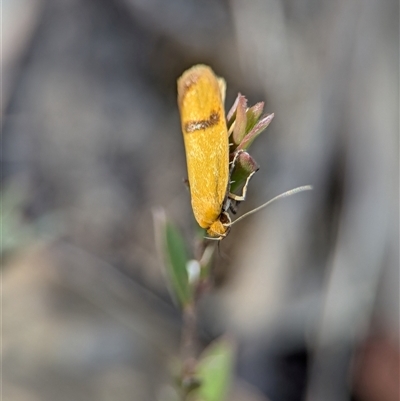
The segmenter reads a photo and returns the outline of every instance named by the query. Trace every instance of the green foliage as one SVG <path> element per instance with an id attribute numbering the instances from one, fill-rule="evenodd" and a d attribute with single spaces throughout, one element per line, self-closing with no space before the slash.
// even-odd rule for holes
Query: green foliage
<path id="1" fill-rule="evenodd" d="M 192 302 L 192 290 L 190 285 L 186 266 L 188 259 L 184 241 L 178 230 L 170 222 L 166 221 L 161 227 L 162 245 L 162 250 L 165 261 L 168 278 L 174 295 L 179 301 L 182 307 Z"/>
<path id="2" fill-rule="evenodd" d="M 235 124 L 233 129 L 232 138 L 234 145 L 238 145 L 242 140 L 246 134 L 247 118 L 246 112 L 247 104 L 247 100 L 243 95 L 238 95 L 238 102 L 236 112 Z"/>
<path id="3" fill-rule="evenodd" d="M 249 176 L 255 173 L 259 168 L 257 164 L 253 158 L 246 152 L 241 152 L 236 159 L 235 165 L 232 173 L 230 178 L 231 182 L 230 192 L 237 194 L 241 186 L 245 183 Z"/>
<path id="4" fill-rule="evenodd" d="M 264 106 L 264 102 L 260 102 L 249 108 L 247 106 L 247 99 L 239 93 L 232 107 L 227 115 L 228 132 L 230 136 L 230 160 L 235 160 L 235 166 L 230 178 L 231 182 L 230 192 L 237 194 L 240 189 L 253 174 L 258 170 L 258 166 L 256 162 L 247 151 L 255 139 L 268 127 L 275 114 L 262 115 Z M 243 151 L 239 155 L 239 151 Z"/>
<path id="5" fill-rule="evenodd" d="M 247 106 L 247 99 L 239 93 L 232 107 L 227 115 L 227 120 L 228 130 L 230 137 L 230 153 L 232 154 L 238 150 L 247 150 L 258 135 L 268 127 L 274 116 L 274 114 L 267 114 L 262 116 L 264 106 L 264 102 L 260 102 L 249 108 Z"/>
<path id="6" fill-rule="evenodd" d="M 200 380 L 201 384 L 199 388 L 193 392 L 193 399 L 191 395 L 190 400 L 213 401 L 221 401 L 225 400 L 232 380 L 233 369 L 234 365 L 234 347 L 231 341 L 225 338 L 218 340 L 212 344 L 204 351 L 199 360 L 197 367 L 197 373 L 196 377 Z"/>
<path id="7" fill-rule="evenodd" d="M 247 150 L 255 139 L 258 136 L 266 129 L 272 120 L 274 116 L 274 114 L 268 114 L 270 115 L 266 115 L 259 119 L 253 127 L 246 135 L 238 146 L 237 149 L 243 150 Z"/>
<path id="8" fill-rule="evenodd" d="M 246 129 L 246 133 L 249 133 L 253 128 L 258 121 L 261 116 L 262 115 L 264 106 L 264 102 L 260 102 L 247 109 L 246 113 L 247 121 Z"/>

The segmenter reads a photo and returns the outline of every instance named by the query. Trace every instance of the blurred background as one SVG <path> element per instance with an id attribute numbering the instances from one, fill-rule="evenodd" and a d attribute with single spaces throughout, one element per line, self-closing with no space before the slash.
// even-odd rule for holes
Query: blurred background
<path id="1" fill-rule="evenodd" d="M 234 227 L 229 237 L 221 243 L 221 256 L 217 257 L 218 289 L 201 304 L 200 335 L 204 345 L 226 331 L 238 341 L 237 373 L 230 400 L 311 401 L 399 401 L 399 290 L 398 117 L 399 3 L 395 0 L 249 0 L 191 0 L 2 0 L 2 58 L 1 219 L 2 231 L 2 380 L 3 401 L 168 400 L 171 394 L 170 359 L 178 354 L 181 318 L 178 308 L 171 301 L 155 249 L 152 210 L 161 206 L 184 232 L 190 247 L 195 225 L 185 184 L 186 165 L 176 100 L 176 78 L 194 63 L 207 63 L 228 82 L 226 109 L 230 108 L 239 90 L 252 104 L 265 100 L 265 112 L 275 112 L 274 121 L 252 147 L 252 154 L 261 167 L 251 183 L 247 201 L 241 205 L 240 214 L 295 186 L 312 184 L 315 189 L 274 204 Z"/>

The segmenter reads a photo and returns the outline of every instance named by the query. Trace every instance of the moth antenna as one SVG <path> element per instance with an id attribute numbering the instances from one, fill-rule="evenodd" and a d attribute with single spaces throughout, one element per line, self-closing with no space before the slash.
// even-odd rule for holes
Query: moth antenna
<path id="1" fill-rule="evenodd" d="M 281 194 L 273 198 L 265 203 L 254 209 L 237 218 L 237 219 L 230 223 L 230 225 L 232 225 L 243 219 L 248 216 L 259 211 L 260 210 L 266 207 L 275 201 L 304 191 L 311 190 L 314 188 L 310 185 L 305 185 L 307 186 L 302 186 L 292 189 Z"/>

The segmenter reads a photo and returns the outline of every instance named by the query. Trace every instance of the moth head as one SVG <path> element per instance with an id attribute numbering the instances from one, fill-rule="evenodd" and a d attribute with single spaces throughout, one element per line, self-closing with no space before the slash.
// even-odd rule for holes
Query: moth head
<path id="1" fill-rule="evenodd" d="M 209 239 L 220 240 L 224 239 L 228 234 L 230 229 L 231 224 L 231 220 L 229 215 L 227 212 L 223 211 L 220 215 L 217 220 L 213 222 L 207 230 L 208 237 Z"/>

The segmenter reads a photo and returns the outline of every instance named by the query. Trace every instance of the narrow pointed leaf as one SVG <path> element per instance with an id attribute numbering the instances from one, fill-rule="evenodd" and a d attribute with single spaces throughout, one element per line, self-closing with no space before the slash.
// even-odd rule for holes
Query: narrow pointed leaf
<path id="1" fill-rule="evenodd" d="M 190 285 L 186 266 L 189 259 L 186 250 L 184 241 L 181 235 L 174 225 L 168 221 L 163 210 L 156 210 L 153 212 L 156 238 L 156 244 L 163 262 L 164 262 L 168 285 L 173 297 L 179 301 L 182 307 L 192 302 L 192 290 Z"/>
<path id="2" fill-rule="evenodd" d="M 232 123 L 235 116 L 237 107 L 239 102 L 240 97 L 242 97 L 242 96 L 239 92 L 234 103 L 231 108 L 227 114 L 226 118 L 228 126 L 230 126 Z"/>
<path id="3" fill-rule="evenodd" d="M 250 132 L 250 131 L 255 125 L 262 114 L 263 112 L 264 106 L 264 102 L 259 102 L 253 106 L 248 109 L 246 113 L 247 115 L 247 120 L 246 133 Z"/>
<path id="4" fill-rule="evenodd" d="M 261 118 L 256 124 L 253 128 L 243 139 L 237 148 L 239 150 L 247 150 L 250 146 L 254 140 L 262 131 L 266 129 L 272 120 L 274 116 L 274 114 L 272 113 Z"/>
<path id="5" fill-rule="evenodd" d="M 235 124 L 233 131 L 232 138 L 234 145 L 238 145 L 242 140 L 246 134 L 247 119 L 246 112 L 247 104 L 247 100 L 244 96 L 240 96 L 236 111 L 236 115 Z"/>
<path id="6" fill-rule="evenodd" d="M 234 364 L 234 347 L 231 341 L 223 339 L 213 343 L 206 349 L 201 357 L 197 367 L 197 375 L 202 385 L 194 392 L 198 398 L 203 401 L 225 401 L 232 379 Z"/>

